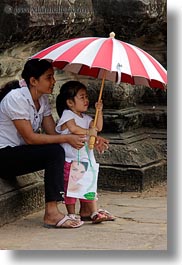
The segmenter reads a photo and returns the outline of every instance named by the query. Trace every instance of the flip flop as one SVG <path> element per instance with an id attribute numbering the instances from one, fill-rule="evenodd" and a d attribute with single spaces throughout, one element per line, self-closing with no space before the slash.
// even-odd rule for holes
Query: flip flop
<path id="1" fill-rule="evenodd" d="M 79 221 L 81 220 L 79 215 L 73 214 L 68 214 L 69 217 L 74 220 Z M 82 219 L 82 221 L 83 221 L 83 220 Z"/>
<path id="2" fill-rule="evenodd" d="M 67 226 L 67 227 L 63 225 L 66 221 L 70 220 L 73 221 L 73 219 L 66 215 L 65 214 L 64 218 L 63 218 L 59 221 L 58 222 L 58 223 L 54 225 L 50 224 L 48 224 L 44 223 L 44 227 L 47 228 L 58 228 L 56 229 L 61 228 L 77 228 L 83 225 L 84 222 L 82 221 L 81 220 L 78 224 L 74 225 Z"/>
<path id="3" fill-rule="evenodd" d="M 100 209 L 97 211 L 101 214 L 105 215 L 106 217 L 106 221 L 113 221 L 117 218 L 116 217 L 106 210 L 104 209 Z"/>

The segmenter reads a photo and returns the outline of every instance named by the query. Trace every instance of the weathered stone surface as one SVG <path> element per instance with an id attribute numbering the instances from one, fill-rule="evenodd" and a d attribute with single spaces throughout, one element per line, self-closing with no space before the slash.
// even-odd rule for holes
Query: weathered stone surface
<path id="1" fill-rule="evenodd" d="M 12 191 L 0 196 L 0 226 L 13 221 L 17 219 L 21 216 L 29 214 L 29 213 L 37 211 L 38 209 L 42 209 L 44 205 L 44 186 L 42 182 L 37 182 L 37 183 L 30 185 L 27 186 L 23 188 Z"/>
<path id="2" fill-rule="evenodd" d="M 105 133 L 121 133 L 138 129 L 142 127 L 165 129 L 167 128 L 167 111 L 166 106 L 146 106 L 138 105 L 135 107 L 133 107 L 115 110 L 116 109 L 104 109 L 103 114 L 104 120 L 104 124 L 102 132 Z M 90 115 L 94 117 L 95 112 L 92 110 L 91 112 L 90 110 Z M 108 100 L 109 102 L 109 97 Z"/>
<path id="3" fill-rule="evenodd" d="M 38 171 L 36 172 L 20 176 L 17 176 L 16 179 L 4 179 L 0 178 L 0 195 L 7 194 L 5 193 L 11 192 L 15 190 L 18 190 L 27 186 L 29 186 L 37 183 L 40 182 L 42 183 L 43 181 L 43 171 Z"/>
<path id="4" fill-rule="evenodd" d="M 166 106 L 167 104 L 167 91 L 159 89 L 152 89 L 137 85 L 133 86 L 129 84 L 123 83 L 117 84 L 109 81 L 105 81 L 104 86 L 102 97 L 102 98 L 104 105 L 104 109 L 121 109 L 129 107 L 134 106 L 137 104 L 145 105 L 162 106 Z M 88 89 L 90 101 L 90 106 L 93 107 L 95 103 L 98 99 L 99 92 L 101 87 L 101 80 L 92 80 L 88 79 L 86 83 Z M 83 79 L 80 78 L 81 81 L 85 82 L 85 81 L 84 77 Z"/>
<path id="5" fill-rule="evenodd" d="M 37 1 L 29 0 L 22 0 L 18 1 L 14 0 L 3 0 L 0 4 L 1 19 L 0 24 L 0 41 L 1 43 L 0 48 L 3 49 L 12 46 L 12 43 L 17 44 L 15 43 L 30 42 L 34 40 L 40 40 L 43 46 L 46 45 L 45 47 L 54 39 L 58 38 L 60 40 L 67 38 L 74 35 L 79 34 L 89 25 L 93 15 L 92 2 L 91 0 L 79 0 L 75 1 L 71 0 L 55 0 L 47 1 L 41 0 Z"/>
<path id="6" fill-rule="evenodd" d="M 158 164 L 155 163 L 151 165 L 147 166 L 145 166 L 141 169 L 137 168 L 129 168 L 131 167 L 123 168 L 125 167 L 107 166 L 101 165 L 99 173 L 98 186 L 100 189 L 107 190 L 119 191 L 123 192 L 140 191 L 151 188 L 152 187 L 156 184 L 162 183 L 162 182 L 167 180 L 167 165 L 166 160 L 161 160 Z"/>
<path id="7" fill-rule="evenodd" d="M 0 48 L 3 50 L 17 43 L 28 42 L 35 40 L 39 40 L 42 48 L 46 47 L 50 44 L 69 38 L 77 36 L 102 36 L 107 37 L 111 31 L 115 31 L 117 38 L 131 43 L 144 49 L 150 53 L 166 67 L 167 45 L 167 0 L 162 0 L 158 1 L 154 0 L 116 0 L 76 0 L 55 0 L 47 1 L 41 0 L 37 1 L 29 0 L 3 0 L 0 4 L 1 19 L 0 22 Z"/>
<path id="8" fill-rule="evenodd" d="M 39 171 L 21 176 L 17 176 L 15 180 L 9 179 L 10 180 L 0 178 L 0 226 L 15 220 L 21 216 L 26 215 L 37 210 L 42 208 L 44 204 L 44 188 L 43 171 Z"/>
<path id="9" fill-rule="evenodd" d="M 94 20 L 92 26 L 92 30 L 95 35 L 107 36 L 104 34 L 114 31 L 117 38 L 122 40 L 133 44 L 142 48 L 150 53 L 166 67 L 166 61 L 167 25 L 167 0 L 129 0 L 93 0 Z"/>
<path id="10" fill-rule="evenodd" d="M 128 132 L 121 134 L 111 134 L 107 135 L 107 138 L 110 139 L 110 147 L 104 154 L 100 155 L 96 152 L 95 153 L 96 158 L 100 165 L 99 178 L 98 183 L 100 188 L 108 190 L 123 191 L 140 191 L 148 188 L 167 179 L 167 163 L 166 159 L 167 151 L 167 143 L 166 134 L 165 130 L 159 131 L 155 131 L 146 129 L 141 129 L 134 131 Z"/>

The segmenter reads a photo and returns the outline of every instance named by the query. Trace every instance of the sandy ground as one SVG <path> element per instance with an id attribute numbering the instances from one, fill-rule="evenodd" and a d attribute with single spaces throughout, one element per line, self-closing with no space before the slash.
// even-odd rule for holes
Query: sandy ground
<path id="1" fill-rule="evenodd" d="M 166 183 L 164 183 L 142 192 L 122 192 L 99 191 L 99 198 L 98 203 L 100 208 L 104 208 L 108 210 L 117 217 L 115 221 L 111 222 L 104 222 L 100 224 L 94 225 L 90 222 L 85 222 L 81 228 L 73 229 L 47 229 L 43 227 L 43 210 L 23 217 L 16 221 L 6 225 L 0 228 L 0 249 L 15 250 L 167 250 L 167 187 Z M 66 213 L 64 205 L 60 203 L 59 208 Z"/>
<path id="2" fill-rule="evenodd" d="M 142 198 L 151 197 L 166 197 L 167 195 L 167 184 L 168 183 L 164 182 L 163 183 L 156 185 L 153 187 L 147 190 L 140 193 L 138 193 L 134 194 L 138 197 L 144 197 Z"/>

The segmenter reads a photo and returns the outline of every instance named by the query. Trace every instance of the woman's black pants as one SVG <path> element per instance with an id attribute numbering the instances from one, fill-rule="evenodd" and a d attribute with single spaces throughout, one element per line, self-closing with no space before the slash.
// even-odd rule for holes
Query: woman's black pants
<path id="1" fill-rule="evenodd" d="M 40 170 L 45 170 L 44 180 L 45 186 L 45 202 L 58 201 L 63 201 L 62 195 L 64 190 L 64 176 L 63 178 L 65 156 L 64 149 L 58 144 L 47 144 L 45 145 L 25 145 L 13 147 L 7 147 L 0 149 L 0 177 L 6 179 L 14 178 L 17 176 L 33 172 Z"/>

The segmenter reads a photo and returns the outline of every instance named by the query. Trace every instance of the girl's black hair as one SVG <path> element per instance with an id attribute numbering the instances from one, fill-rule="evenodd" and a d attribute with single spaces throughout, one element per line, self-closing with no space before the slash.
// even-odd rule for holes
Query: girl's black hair
<path id="1" fill-rule="evenodd" d="M 64 110 L 70 108 L 67 105 L 66 101 L 69 99 L 74 100 L 74 98 L 77 94 L 80 89 L 85 89 L 86 91 L 86 86 L 80 82 L 78 81 L 68 81 L 62 85 L 60 89 L 60 93 L 58 95 L 56 99 L 56 109 L 59 116 L 60 117 L 61 117 Z"/>
<path id="2" fill-rule="evenodd" d="M 33 77 L 37 79 L 49 69 L 53 66 L 52 65 L 49 61 L 45 60 L 34 59 L 30 59 L 25 63 L 24 68 L 22 72 L 22 77 L 25 81 L 28 87 L 29 87 L 30 83 L 30 78 Z M 13 89 L 19 88 L 20 87 L 19 82 L 18 80 L 14 80 L 7 83 L 0 88 L 0 101 Z"/>

